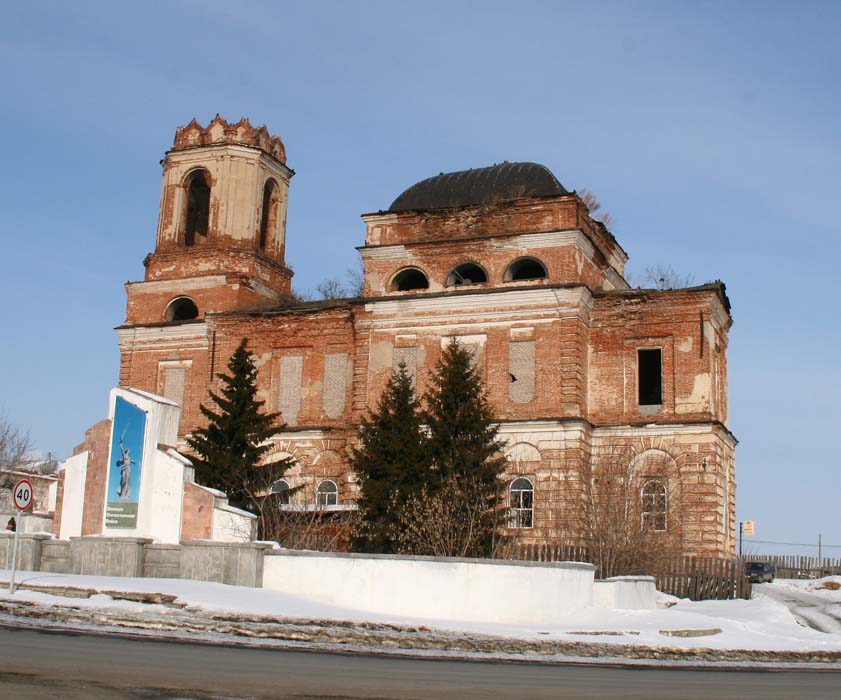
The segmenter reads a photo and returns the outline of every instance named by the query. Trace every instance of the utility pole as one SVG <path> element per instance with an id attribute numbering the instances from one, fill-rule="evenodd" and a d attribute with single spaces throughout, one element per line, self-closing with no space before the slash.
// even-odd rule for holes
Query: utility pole
<path id="1" fill-rule="evenodd" d="M 818 540 L 818 554 L 819 566 L 822 566 L 822 557 L 821 559 L 822 551 L 822 537 L 821 533 L 819 533 Z"/>
<path id="2" fill-rule="evenodd" d="M 741 559 L 742 555 L 742 547 L 743 531 L 743 527 L 744 523 L 740 520 L 739 527 L 739 556 Z"/>

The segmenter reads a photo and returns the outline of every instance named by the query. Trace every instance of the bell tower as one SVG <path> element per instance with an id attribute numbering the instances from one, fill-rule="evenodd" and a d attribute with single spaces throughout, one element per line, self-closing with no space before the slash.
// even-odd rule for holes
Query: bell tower
<path id="1" fill-rule="evenodd" d="M 270 135 L 265 126 L 253 127 L 245 117 L 233 125 L 218 115 L 204 128 L 194 120 L 176 130 L 174 142 L 162 161 L 163 180 L 155 250 L 145 258 L 145 281 L 126 284 L 128 297 L 126 325 L 141 325 L 202 319 L 208 313 L 272 306 L 289 294 L 292 271 L 285 265 L 285 236 L 289 181 L 295 172 L 286 166 L 285 148 L 279 137 Z"/>

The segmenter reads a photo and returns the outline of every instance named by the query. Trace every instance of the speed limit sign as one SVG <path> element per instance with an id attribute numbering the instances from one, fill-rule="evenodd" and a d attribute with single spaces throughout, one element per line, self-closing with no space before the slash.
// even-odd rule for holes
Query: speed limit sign
<path id="1" fill-rule="evenodd" d="M 31 482 L 27 479 L 21 479 L 13 486 L 13 498 L 15 507 L 19 515 L 15 528 L 14 544 L 12 552 L 11 573 L 9 584 L 9 592 L 14 594 L 15 588 L 15 577 L 17 562 L 18 542 L 21 529 L 24 512 L 32 506 L 33 500 L 33 490 Z"/>
<path id="2" fill-rule="evenodd" d="M 25 511 L 29 509 L 32 504 L 33 496 L 33 488 L 31 482 L 27 479 L 20 479 L 15 485 L 13 491 L 14 504 L 16 508 L 21 511 Z"/>

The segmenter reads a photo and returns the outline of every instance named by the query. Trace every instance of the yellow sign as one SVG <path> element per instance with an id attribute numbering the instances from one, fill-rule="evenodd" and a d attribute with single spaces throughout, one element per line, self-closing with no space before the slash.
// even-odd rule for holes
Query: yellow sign
<path id="1" fill-rule="evenodd" d="M 755 529 L 753 520 L 743 521 L 743 535 L 754 535 Z"/>

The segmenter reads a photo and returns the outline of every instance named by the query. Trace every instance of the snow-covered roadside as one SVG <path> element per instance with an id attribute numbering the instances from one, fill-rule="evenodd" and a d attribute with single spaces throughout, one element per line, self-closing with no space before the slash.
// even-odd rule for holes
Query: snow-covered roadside
<path id="1" fill-rule="evenodd" d="M 800 626 L 786 606 L 766 597 L 748 601 L 678 602 L 670 608 L 647 611 L 582 609 L 559 625 L 523 626 L 471 623 L 454 620 L 413 619 L 340 608 L 272 591 L 174 579 L 123 578 L 22 572 L 16 578 L 25 587 L 10 596 L 5 585 L 0 590 L 0 622 L 32 625 L 106 629 L 206 641 L 281 646 L 307 645 L 369 652 L 386 650 L 423 655 L 459 655 L 546 661 L 575 658 L 588 661 L 651 660 L 692 663 L 815 663 L 841 669 L 841 635 L 825 634 Z M 8 572 L 0 571 L 0 582 L 8 580 Z"/>
<path id="2" fill-rule="evenodd" d="M 771 584 L 754 585 L 753 590 L 753 598 L 761 600 L 771 600 L 788 608 L 796 619 L 803 624 L 820 631 L 834 636 L 841 635 L 841 577 L 835 576 L 817 580 L 778 580 Z"/>

